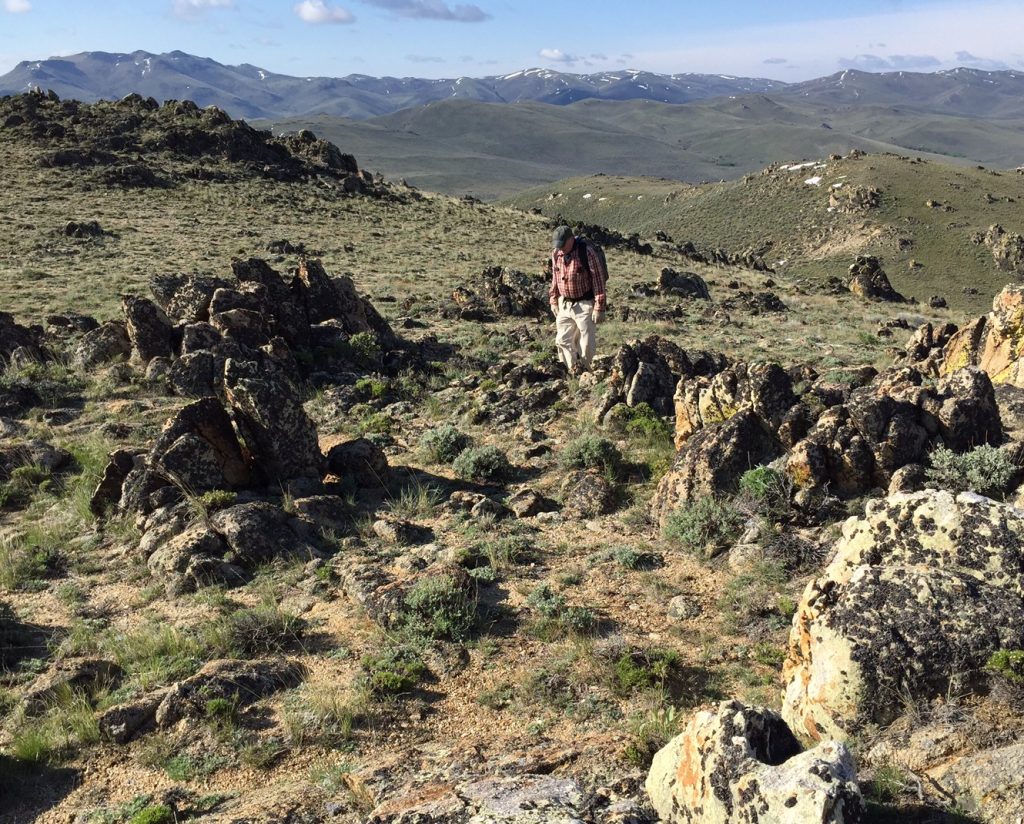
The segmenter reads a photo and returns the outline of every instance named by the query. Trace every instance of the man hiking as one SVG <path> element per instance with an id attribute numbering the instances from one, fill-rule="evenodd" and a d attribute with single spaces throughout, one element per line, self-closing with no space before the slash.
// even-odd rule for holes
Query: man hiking
<path id="1" fill-rule="evenodd" d="M 589 368 L 596 349 L 596 325 L 600 323 L 606 310 L 606 267 L 599 250 L 590 242 L 574 236 L 570 227 L 563 225 L 555 230 L 552 239 L 552 279 L 549 291 L 549 302 L 556 319 L 556 346 L 560 358 L 571 374 L 577 375 Z"/>

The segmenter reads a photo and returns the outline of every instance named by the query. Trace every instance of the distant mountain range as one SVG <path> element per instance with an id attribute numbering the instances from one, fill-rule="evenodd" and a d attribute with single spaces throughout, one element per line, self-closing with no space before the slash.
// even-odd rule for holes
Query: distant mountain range
<path id="1" fill-rule="evenodd" d="M 352 75 L 340 78 L 290 76 L 272 73 L 251 65 L 229 66 L 178 51 L 158 55 L 138 50 L 130 54 L 85 52 L 67 57 L 20 63 L 0 80 L 0 94 L 16 94 L 37 87 L 54 90 L 58 95 L 90 102 L 102 99 L 117 99 L 133 92 L 160 100 L 189 98 L 201 106 L 216 105 L 237 118 L 271 118 L 323 114 L 363 119 L 450 98 L 499 103 L 533 101 L 562 105 L 585 99 L 622 100 L 648 99 L 668 103 L 681 103 L 718 96 L 774 91 L 787 85 L 779 81 L 698 74 L 660 75 L 636 70 L 579 75 L 534 68 L 502 76 L 444 79 L 399 78 Z"/>
<path id="2" fill-rule="evenodd" d="M 932 73 L 844 71 L 806 82 L 789 84 L 774 80 L 691 74 L 662 75 L 632 70 L 580 75 L 535 68 L 494 77 L 445 79 L 349 77 L 289 77 L 247 65 L 229 66 L 178 51 L 160 55 L 140 51 L 129 54 L 94 52 L 21 64 L 0 79 L 0 96 L 39 87 L 79 100 L 117 99 L 133 92 L 159 100 L 190 99 L 202 106 L 213 105 L 279 133 L 307 128 L 355 154 L 364 166 L 434 191 L 473 194 L 488 199 L 504 197 L 524 188 L 570 176 L 600 173 L 661 176 L 691 182 L 739 177 L 777 161 L 819 157 L 856 148 L 936 157 L 1003 168 L 1024 164 L 1024 72 L 957 69 Z"/>

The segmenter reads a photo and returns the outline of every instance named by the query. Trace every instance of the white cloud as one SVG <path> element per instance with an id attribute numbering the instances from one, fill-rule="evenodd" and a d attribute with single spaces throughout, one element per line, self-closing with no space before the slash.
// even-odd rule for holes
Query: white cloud
<path id="1" fill-rule="evenodd" d="M 26 13 L 31 11 L 32 7 L 30 0 L 4 0 L 4 10 L 10 13 Z"/>
<path id="2" fill-rule="evenodd" d="M 577 62 L 579 58 L 575 56 L 568 54 L 557 48 L 543 48 L 538 52 L 538 56 L 544 60 L 551 62 L 570 64 Z"/>
<path id="3" fill-rule="evenodd" d="M 293 8 L 295 12 L 302 21 L 312 24 L 345 24 L 354 22 L 355 18 L 348 10 L 335 6 L 330 6 L 323 0 L 304 0 Z"/>
<path id="4" fill-rule="evenodd" d="M 861 54 L 851 58 L 839 57 L 839 67 L 844 68 L 850 68 L 873 72 L 898 71 L 928 71 L 942 68 L 942 61 L 932 55 L 891 55 L 887 57 L 871 54 Z"/>
<path id="5" fill-rule="evenodd" d="M 401 17 L 455 21 L 456 22 L 479 22 L 489 19 L 491 16 L 474 4 L 460 4 L 451 8 L 441 0 L 364 0 L 372 5 L 388 10 Z"/>
<path id="6" fill-rule="evenodd" d="M 234 0 L 173 0 L 172 5 L 173 12 L 176 16 L 187 19 L 195 18 L 200 16 L 208 10 L 218 8 L 231 8 L 234 4 Z"/>
<path id="7" fill-rule="evenodd" d="M 643 52 L 636 50 L 635 64 L 659 72 L 729 73 L 733 75 L 758 76 L 765 71 L 765 60 L 782 56 L 789 62 L 778 70 L 798 64 L 801 70 L 785 77 L 788 82 L 830 75 L 843 68 L 839 54 L 874 58 L 876 70 L 933 70 L 954 68 L 965 63 L 957 54 L 983 55 L 985 64 L 994 65 L 1000 61 L 1014 66 L 1021 56 L 1020 32 L 1024 29 L 1024 5 L 1017 0 L 981 0 L 975 3 L 935 2 L 921 8 L 841 18 L 835 17 L 792 24 L 777 24 L 730 29 L 728 38 L 704 37 L 703 42 L 678 48 L 667 37 L 662 48 L 648 46 Z"/>
<path id="8" fill-rule="evenodd" d="M 991 59 L 977 56 L 967 51 L 957 51 L 955 57 L 959 65 L 966 67 L 992 71 L 1008 70 L 1012 67 L 1002 60 Z"/>

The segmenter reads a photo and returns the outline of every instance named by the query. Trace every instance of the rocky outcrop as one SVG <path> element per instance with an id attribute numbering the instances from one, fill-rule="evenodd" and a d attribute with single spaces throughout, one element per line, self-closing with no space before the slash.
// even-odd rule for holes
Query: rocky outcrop
<path id="1" fill-rule="evenodd" d="M 78 368 L 87 370 L 112 361 L 127 358 L 131 353 L 131 343 L 125 325 L 119 322 L 111 321 L 85 334 L 77 344 L 72 354 L 72 363 Z"/>
<path id="2" fill-rule="evenodd" d="M 680 447 L 698 430 L 729 419 L 742 409 L 750 409 L 775 431 L 779 429 L 787 413 L 797 401 L 791 376 L 777 364 L 760 362 L 750 364 L 738 363 L 711 376 L 684 377 L 678 383 L 673 399 L 676 420 L 675 433 L 676 447 Z"/>
<path id="3" fill-rule="evenodd" d="M 851 292 L 865 299 L 893 302 L 906 302 L 906 298 L 893 288 L 878 259 L 872 256 L 858 256 L 855 263 L 850 266 L 849 271 L 851 277 L 848 283 L 848 287 Z"/>
<path id="4" fill-rule="evenodd" d="M 689 353 L 667 339 L 655 335 L 640 341 L 632 341 L 620 347 L 613 360 L 605 394 L 599 412 L 599 418 L 604 420 L 612 409 L 620 403 L 634 408 L 642 403 L 648 404 L 657 414 L 664 416 L 672 414 L 673 396 L 680 379 L 715 374 L 726 367 L 726 357 L 699 351 Z"/>
<path id="5" fill-rule="evenodd" d="M 174 685 L 164 696 L 155 710 L 154 716 L 157 726 L 167 727 L 186 717 L 203 718 L 206 714 L 206 707 L 209 701 L 220 698 L 236 702 L 238 706 L 244 706 L 281 690 L 298 686 L 306 675 L 306 669 L 302 664 L 283 659 L 269 658 L 248 661 L 216 660 L 208 663 L 195 675 Z"/>
<path id="6" fill-rule="evenodd" d="M 997 224 L 990 227 L 984 237 L 984 242 L 991 252 L 996 265 L 998 269 L 1018 275 L 1024 274 L 1024 238 L 1021 234 L 1007 231 L 1001 226 Z"/>
<path id="7" fill-rule="evenodd" d="M 1024 388 L 1024 285 L 1009 284 L 994 298 L 992 311 L 965 326 L 949 339 L 944 348 L 938 370 L 940 374 L 946 375 L 966 366 L 975 366 L 987 373 L 994 383 L 1005 383 Z"/>
<path id="8" fill-rule="evenodd" d="M 953 798 L 965 810 L 988 824 L 1000 824 L 1018 819 L 1024 807 L 1024 783 L 1020 780 L 1024 772 L 1024 741 L 1006 746 L 986 749 L 960 759 L 938 770 L 932 778 L 948 798 Z"/>
<path id="9" fill-rule="evenodd" d="M 844 187 L 837 189 L 831 189 L 829 196 L 829 208 L 844 213 L 852 213 L 861 212 L 876 208 L 881 204 L 881 191 L 875 187 L 863 186 Z"/>
<path id="10" fill-rule="evenodd" d="M 693 716 L 684 731 L 655 755 L 645 786 L 661 821 L 670 824 L 728 824 L 744 822 L 790 822 L 794 824 L 852 824 L 861 820 L 865 808 L 856 782 L 852 756 L 843 744 L 830 740 L 805 753 L 785 722 L 773 710 L 746 707 L 736 701 L 722 702 L 715 711 L 700 711 Z"/>
<path id="11" fill-rule="evenodd" d="M 793 446 L 786 460 L 786 471 L 800 489 L 829 489 L 842 496 L 859 495 L 873 488 L 887 488 L 894 472 L 905 465 L 923 462 L 929 449 L 940 443 L 957 452 L 985 443 L 996 445 L 1001 442 L 1002 429 L 993 388 L 987 376 L 978 370 L 962 370 L 930 387 L 922 374 L 915 369 L 905 368 L 881 374 L 871 384 L 851 391 L 846 402 L 824 410 L 805 437 Z"/>
<path id="12" fill-rule="evenodd" d="M 127 295 L 121 301 L 127 333 L 131 343 L 133 359 L 145 366 L 154 358 L 171 356 L 173 348 L 173 330 L 170 322 L 163 310 L 149 299 Z"/>
<path id="13" fill-rule="evenodd" d="M 531 276 L 517 270 L 500 267 L 492 267 L 483 271 L 478 278 L 455 289 L 452 294 L 450 302 L 441 306 L 441 316 L 448 318 L 458 318 L 463 320 L 490 321 L 502 317 L 525 317 L 542 318 L 550 316 L 548 301 L 548 280 L 541 276 Z"/>
<path id="14" fill-rule="evenodd" d="M 703 496 L 715 496 L 735 491 L 742 474 L 749 469 L 769 462 L 783 454 L 784 449 L 776 433 L 751 409 L 743 409 L 727 420 L 701 430 L 686 441 L 678 452 L 672 466 L 659 483 L 651 505 L 654 516 L 663 524 L 671 512 L 679 506 Z"/>
<path id="15" fill-rule="evenodd" d="M 847 520 L 829 566 L 806 588 L 794 620 L 784 672 L 786 687 L 783 715 L 793 729 L 814 739 L 845 738 L 871 722 L 885 724 L 902 712 L 905 702 L 944 695 L 954 681 L 959 691 L 976 685 L 985 662 L 994 650 L 1024 648 L 1024 518 L 1019 510 L 967 492 L 955 497 L 944 490 L 895 495 L 868 505 L 864 518 Z"/>

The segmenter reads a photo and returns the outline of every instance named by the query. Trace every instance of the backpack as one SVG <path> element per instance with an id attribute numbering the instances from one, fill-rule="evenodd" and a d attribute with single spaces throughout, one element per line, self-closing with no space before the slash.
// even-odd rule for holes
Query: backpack
<path id="1" fill-rule="evenodd" d="M 582 236 L 576 237 L 576 243 L 579 248 L 579 258 L 581 265 L 586 272 L 590 275 L 589 256 L 587 253 L 588 248 L 593 249 L 597 256 L 604 274 L 606 284 L 609 277 L 605 254 L 601 246 Z"/>

